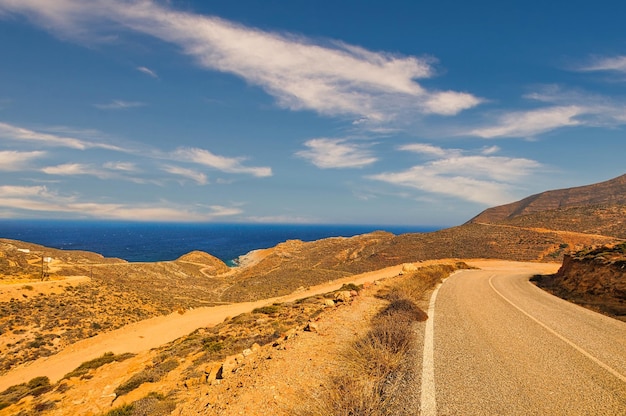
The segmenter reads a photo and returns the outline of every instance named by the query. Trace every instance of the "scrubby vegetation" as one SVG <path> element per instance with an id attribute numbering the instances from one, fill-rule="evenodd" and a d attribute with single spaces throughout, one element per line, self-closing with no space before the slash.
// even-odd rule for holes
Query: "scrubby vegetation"
<path id="1" fill-rule="evenodd" d="M 157 382 L 168 373 L 180 365 L 176 358 L 170 358 L 162 362 L 157 362 L 153 365 L 147 367 L 140 372 L 135 374 L 129 379 L 115 389 L 115 393 L 118 397 L 126 394 L 140 386 L 142 384 L 148 382 Z"/>
<path id="2" fill-rule="evenodd" d="M 415 394 L 411 390 L 415 377 L 415 364 L 418 360 L 416 323 L 428 319 L 427 315 L 417 306 L 416 301 L 422 299 L 426 292 L 457 268 L 468 268 L 462 262 L 455 266 L 441 265 L 422 268 L 416 272 L 406 275 L 397 283 L 378 295 L 389 303 L 372 319 L 369 331 L 350 346 L 339 359 L 338 365 L 343 371 L 332 378 L 328 387 L 318 399 L 313 409 L 296 409 L 295 412 L 301 415 L 358 415 L 373 416 L 406 415 L 418 413 L 414 399 Z"/>
<path id="3" fill-rule="evenodd" d="M 0 393 L 0 409 L 2 409 L 16 403 L 23 398 L 30 395 L 31 396 L 37 397 L 51 390 L 53 387 L 50 383 L 48 377 L 37 377 L 30 380 L 29 382 L 13 386 Z"/>
<path id="4" fill-rule="evenodd" d="M 62 379 L 68 379 L 74 377 L 83 377 L 91 371 L 111 362 L 118 362 L 123 361 L 130 358 L 135 355 L 131 353 L 128 353 L 116 355 L 111 352 L 107 352 L 100 357 L 83 363 L 73 371 L 65 375 Z"/>
<path id="5" fill-rule="evenodd" d="M 61 293 L 38 294 L 22 299 L 12 299 L 8 302 L 0 302 L 0 335 L 12 335 L 13 341 L 0 346 L 2 350 L 0 354 L 0 374 L 19 364 L 54 354 L 66 346 L 79 340 L 94 336 L 101 332 L 110 331 L 141 320 L 160 315 L 168 311 L 143 302 L 132 293 L 115 290 L 104 290 L 95 283 L 85 283 L 74 286 L 66 285 Z"/>

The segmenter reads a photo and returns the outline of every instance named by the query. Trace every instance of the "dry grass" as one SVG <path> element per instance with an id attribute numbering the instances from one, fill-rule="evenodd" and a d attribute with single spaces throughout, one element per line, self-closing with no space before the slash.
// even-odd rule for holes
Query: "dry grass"
<path id="1" fill-rule="evenodd" d="M 441 265 L 426 267 L 404 277 L 396 284 L 378 294 L 389 302 L 372 320 L 369 331 L 349 346 L 339 358 L 337 366 L 342 371 L 333 377 L 322 392 L 314 396 L 314 406 L 306 409 L 297 408 L 293 412 L 300 415 L 323 415 L 345 416 L 352 415 L 385 416 L 417 413 L 417 409 L 413 404 L 413 395 L 405 394 L 411 387 L 412 361 L 417 349 L 416 323 L 428 319 L 427 315 L 414 303 L 423 297 L 427 291 L 457 268 L 468 268 L 463 262 L 455 266 Z"/>

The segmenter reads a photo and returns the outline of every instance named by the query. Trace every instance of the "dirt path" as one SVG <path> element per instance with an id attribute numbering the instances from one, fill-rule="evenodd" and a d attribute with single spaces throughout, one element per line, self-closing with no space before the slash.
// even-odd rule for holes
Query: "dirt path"
<path id="1" fill-rule="evenodd" d="M 194 309 L 182 314 L 177 313 L 153 318 L 132 324 L 116 330 L 83 340 L 71 345 L 56 355 L 39 359 L 33 362 L 16 368 L 0 378 L 0 392 L 13 385 L 26 382 L 37 376 L 48 376 L 52 384 L 84 362 L 98 357 L 109 351 L 118 354 L 128 352 L 136 353 L 154 348 L 190 333 L 199 328 L 216 325 L 226 318 L 250 311 L 258 307 L 276 302 L 286 302 L 336 290 L 346 283 L 360 284 L 398 275 L 402 269 L 402 264 L 376 271 L 339 279 L 326 284 L 316 286 L 285 296 L 257 301 Z"/>

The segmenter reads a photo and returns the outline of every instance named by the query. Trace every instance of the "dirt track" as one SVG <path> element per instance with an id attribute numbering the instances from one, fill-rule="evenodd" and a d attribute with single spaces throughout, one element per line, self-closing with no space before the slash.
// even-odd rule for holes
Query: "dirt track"
<path id="1" fill-rule="evenodd" d="M 37 376 L 47 376 L 53 384 L 84 362 L 98 357 L 109 351 L 118 354 L 128 352 L 136 353 L 154 348 L 190 333 L 199 328 L 212 326 L 222 322 L 226 318 L 248 312 L 258 307 L 276 302 L 286 302 L 336 290 L 346 283 L 360 284 L 398 275 L 402 269 L 402 264 L 375 271 L 341 279 L 281 297 L 249 302 L 194 309 L 182 314 L 177 313 L 153 318 L 132 324 L 114 331 L 83 340 L 71 345 L 56 355 L 39 359 L 31 363 L 16 368 L 0 378 L 0 392 L 13 385 L 26 382 Z"/>

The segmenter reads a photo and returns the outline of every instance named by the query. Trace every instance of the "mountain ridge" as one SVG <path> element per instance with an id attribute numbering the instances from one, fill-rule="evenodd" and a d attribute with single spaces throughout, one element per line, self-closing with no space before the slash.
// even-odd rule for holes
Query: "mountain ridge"
<path id="1" fill-rule="evenodd" d="M 626 173 L 615 178 L 594 184 L 546 191 L 526 197 L 518 201 L 486 209 L 467 222 L 496 222 L 535 212 L 585 206 L 620 205 L 626 205 Z"/>

